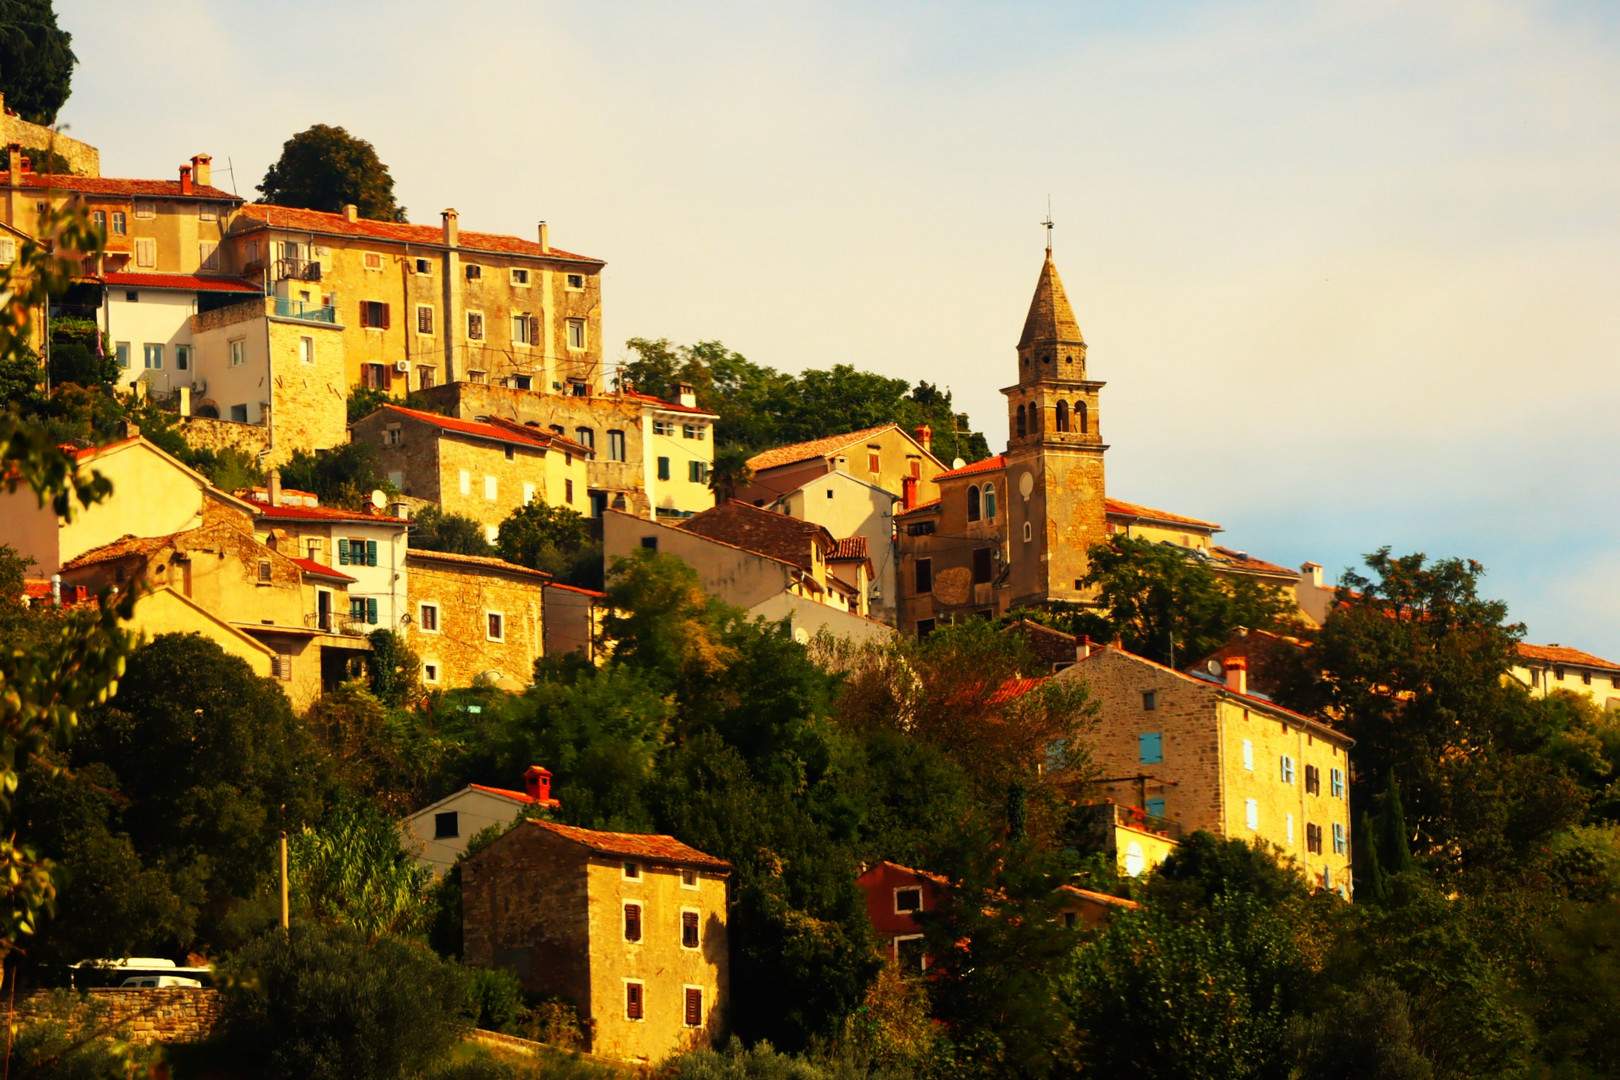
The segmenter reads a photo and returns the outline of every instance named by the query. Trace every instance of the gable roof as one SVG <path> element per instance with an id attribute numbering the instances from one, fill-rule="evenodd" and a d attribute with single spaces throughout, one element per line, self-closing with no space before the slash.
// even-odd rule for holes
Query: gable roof
<path id="1" fill-rule="evenodd" d="M 977 462 L 969 464 L 957 469 L 942 473 L 935 477 L 936 482 L 951 479 L 1001 470 L 1005 469 L 1007 461 L 1005 455 L 996 455 Z"/>
<path id="2" fill-rule="evenodd" d="M 1597 668 L 1613 671 L 1620 671 L 1620 665 L 1574 648 L 1557 645 L 1537 645 L 1520 642 L 1516 645 L 1517 654 L 1522 658 L 1546 663 Z"/>
<path id="3" fill-rule="evenodd" d="M 627 389 L 620 392 L 620 396 L 656 410 L 668 411 L 715 419 L 719 419 L 718 415 L 699 408 L 665 400 L 649 394 L 642 393 Z"/>
<path id="4" fill-rule="evenodd" d="M 1038 343 L 1085 343 L 1052 257 L 1052 252 L 1048 248 L 1018 345 L 1020 349 Z"/>
<path id="5" fill-rule="evenodd" d="M 525 805 L 533 805 L 538 804 L 553 808 L 561 806 L 559 800 L 552 798 L 545 800 L 543 804 L 535 797 L 526 792 L 488 786 L 475 783 L 470 783 L 467 788 L 487 794 L 492 795 Z"/>
<path id="6" fill-rule="evenodd" d="M 1105 498 L 1105 511 L 1107 516 L 1174 525 L 1182 525 L 1215 531 L 1224 531 L 1222 526 L 1212 522 L 1176 514 L 1128 502 L 1109 496 Z"/>
<path id="7" fill-rule="evenodd" d="M 870 561 L 867 536 L 856 535 L 837 540 L 835 550 L 827 556 L 827 561 Z"/>
<path id="8" fill-rule="evenodd" d="M 748 459 L 748 466 L 756 473 L 770 469 L 832 455 L 837 451 L 891 429 L 900 430 L 897 424 L 890 423 L 856 431 L 848 432 L 766 450 Z"/>
<path id="9" fill-rule="evenodd" d="M 1278 575 L 1286 577 L 1292 581 L 1298 578 L 1297 572 L 1285 567 L 1252 557 L 1248 553 L 1220 546 L 1213 546 L 1210 553 L 1210 558 L 1212 562 L 1236 571 L 1264 575 Z"/>
<path id="10" fill-rule="evenodd" d="M 551 577 L 549 573 L 506 561 L 498 558 L 413 548 L 407 551 L 407 561 L 420 560 L 447 562 L 473 568 L 488 569 L 538 579 L 548 583 Z"/>
<path id="11" fill-rule="evenodd" d="M 240 197 L 212 186 L 193 184 L 190 192 L 183 191 L 179 180 L 153 180 L 82 176 L 56 173 L 23 172 L 14 184 L 10 171 L 0 171 L 0 185 L 23 188 L 48 189 L 94 196 L 157 198 L 215 201 L 241 203 Z"/>
<path id="12" fill-rule="evenodd" d="M 412 523 L 408 519 L 382 514 L 328 507 L 315 507 L 253 503 L 249 506 L 259 518 L 266 520 L 321 520 L 405 527 Z"/>
<path id="13" fill-rule="evenodd" d="M 442 226 L 388 222 L 362 218 L 351 222 L 343 214 L 261 204 L 247 204 L 237 213 L 230 230 L 232 235 L 271 229 L 359 239 L 368 239 L 445 250 Z M 600 267 L 606 264 L 602 260 L 549 247 L 542 250 L 537 241 L 527 241 L 514 236 L 458 230 L 458 250 L 584 263 Z"/>
<path id="14" fill-rule="evenodd" d="M 811 546 L 819 542 L 827 552 L 835 549 L 836 543 L 826 527 L 761 508 L 734 499 L 676 523 L 675 528 L 770 557 L 809 570 L 813 565 Z"/>
<path id="15" fill-rule="evenodd" d="M 101 275 L 98 280 L 108 286 L 127 288 L 169 289 L 189 291 L 227 292 L 260 294 L 264 291 L 259 285 L 235 278 L 204 275 L 167 273 L 113 272 Z"/>
<path id="16" fill-rule="evenodd" d="M 704 853 L 667 835 L 623 833 L 592 830 L 530 818 L 525 824 L 548 832 L 586 848 L 593 853 L 669 865 L 699 866 L 719 870 L 731 870 L 731 864 L 725 860 Z"/>
<path id="17" fill-rule="evenodd" d="M 942 498 L 935 498 L 895 512 L 894 516 L 897 518 L 903 516 L 922 512 L 937 511 L 941 509 L 942 503 Z"/>
<path id="18" fill-rule="evenodd" d="M 180 533 L 172 533 L 154 537 L 138 537 L 132 534 L 127 534 L 119 539 L 83 552 L 61 565 L 64 571 L 115 561 L 132 556 L 148 556 L 168 545 Z"/>
<path id="19" fill-rule="evenodd" d="M 299 566 L 300 570 L 307 575 L 345 583 L 354 583 L 356 579 L 333 568 L 312 559 L 289 556 L 292 562 Z"/>
<path id="20" fill-rule="evenodd" d="M 517 430 L 484 422 L 472 421 L 395 405 L 386 404 L 379 407 L 378 412 L 401 416 L 427 424 L 440 430 L 495 442 L 542 450 L 548 449 L 550 441 L 546 433 L 516 425 Z"/>

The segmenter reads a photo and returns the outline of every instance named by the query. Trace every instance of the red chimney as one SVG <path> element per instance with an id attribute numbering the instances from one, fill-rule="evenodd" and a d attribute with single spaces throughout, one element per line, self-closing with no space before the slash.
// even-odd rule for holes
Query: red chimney
<path id="1" fill-rule="evenodd" d="M 1240 656 L 1228 657 L 1224 662 L 1225 675 L 1228 689 L 1239 694 L 1247 694 L 1246 659 Z"/>
<path id="2" fill-rule="evenodd" d="M 919 425 L 915 430 L 915 434 L 918 441 L 924 449 L 931 452 L 931 447 L 932 429 L 928 424 Z"/>
<path id="3" fill-rule="evenodd" d="M 524 772 L 524 784 L 526 793 L 540 805 L 547 805 L 551 800 L 550 793 L 552 774 L 549 770 L 539 766 L 531 766 Z"/>
<path id="4" fill-rule="evenodd" d="M 181 194 L 185 195 L 189 195 L 193 193 L 192 166 L 188 165 L 180 166 L 179 174 Z"/>
<path id="5" fill-rule="evenodd" d="M 907 476 L 902 479 L 902 501 L 903 509 L 909 510 L 917 505 L 918 488 L 919 480 L 915 477 Z"/>
<path id="6" fill-rule="evenodd" d="M 1093 647 L 1089 635 L 1083 635 L 1076 648 L 1076 654 L 1077 660 L 1085 660 L 1091 655 Z"/>

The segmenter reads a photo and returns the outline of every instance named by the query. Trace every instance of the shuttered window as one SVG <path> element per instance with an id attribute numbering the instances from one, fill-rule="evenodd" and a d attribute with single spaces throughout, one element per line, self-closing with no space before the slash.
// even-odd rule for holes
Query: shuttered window
<path id="1" fill-rule="evenodd" d="M 626 941 L 639 942 L 642 937 L 642 910 L 640 904 L 630 903 L 624 905 L 624 937 Z"/>
<path id="2" fill-rule="evenodd" d="M 1343 797 L 1345 792 L 1344 775 L 1343 770 L 1336 768 L 1330 769 L 1330 788 L 1332 796 L 1337 797 Z"/>
<path id="3" fill-rule="evenodd" d="M 349 540 L 340 538 L 338 541 L 338 551 L 339 565 L 349 565 L 350 561 L 350 555 Z"/>
<path id="4" fill-rule="evenodd" d="M 378 566 L 378 545 L 376 540 L 369 540 L 365 542 L 365 565 L 373 567 Z"/>
<path id="5" fill-rule="evenodd" d="M 686 1027 L 699 1027 L 702 1023 L 702 990 L 698 988 L 685 988 L 684 1003 L 684 1021 Z"/>
<path id="6" fill-rule="evenodd" d="M 1146 764 L 1157 764 L 1163 762 L 1162 743 L 1162 733 L 1155 732 L 1139 733 L 1139 763 Z"/>
<path id="7" fill-rule="evenodd" d="M 694 911 L 682 911 L 681 945 L 686 948 L 698 948 L 700 941 L 700 930 L 699 913 Z"/>
<path id="8" fill-rule="evenodd" d="M 644 1016 L 644 989 L 643 984 L 636 982 L 626 983 L 626 1018 L 630 1020 L 641 1020 Z"/>
<path id="9" fill-rule="evenodd" d="M 366 599 L 366 621 L 368 624 L 375 625 L 379 622 L 379 616 L 378 601 L 375 597 Z"/>
<path id="10" fill-rule="evenodd" d="M 1166 804 L 1166 800 L 1160 796 L 1153 798 L 1149 798 L 1145 800 L 1145 810 L 1149 816 L 1161 818 L 1165 816 Z"/>

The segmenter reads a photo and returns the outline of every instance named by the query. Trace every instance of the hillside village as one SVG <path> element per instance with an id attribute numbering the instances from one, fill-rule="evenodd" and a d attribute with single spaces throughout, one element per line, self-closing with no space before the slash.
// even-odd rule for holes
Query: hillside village
<path id="1" fill-rule="evenodd" d="M 41 642 L 60 624 L 119 626 L 142 641 L 112 702 L 87 704 L 84 739 L 52 751 L 62 774 L 27 771 L 17 820 L 58 838 L 68 877 L 37 948 L 6 969 L 41 1002 L 64 968 L 79 959 L 153 978 L 146 1043 L 202 1041 L 218 1018 L 204 971 L 253 945 L 243 927 L 350 926 L 425 943 L 494 986 L 475 1021 L 486 1047 L 518 1055 L 564 1046 L 609 1063 L 654 1067 L 673 1056 L 768 1038 L 789 1051 L 825 1044 L 865 1045 L 863 1070 L 964 1075 L 1063 1075 L 1067 1054 L 1107 1070 L 1129 1060 L 1055 1032 L 1049 1018 L 989 1022 L 985 1002 L 1004 993 L 1035 1013 L 1054 995 L 995 978 L 1094 941 L 1055 1000 L 1125 1025 L 1136 1003 L 1088 966 L 1120 955 L 1181 904 L 1222 912 L 1221 881 L 1257 880 L 1253 932 L 1362 933 L 1357 907 L 1394 905 L 1391 882 L 1421 859 L 1496 882 L 1584 842 L 1583 894 L 1599 897 L 1611 823 L 1620 665 L 1564 645 L 1521 642 L 1460 577 L 1420 599 L 1419 563 L 1379 562 L 1342 580 L 1307 561 L 1297 569 L 1265 560 L 1263 536 L 1230 547 L 1219 523 L 1126 500 L 1106 485 L 1106 355 L 1092 359 L 1048 239 L 1027 311 L 992 312 L 1010 347 L 983 363 L 1006 397 L 1005 430 L 989 433 L 990 455 L 936 457 L 936 431 L 898 420 L 771 445 L 728 463 L 723 403 L 693 383 L 637 386 L 633 366 L 610 371 L 605 259 L 589 240 L 540 220 L 527 238 L 466 229 L 453 208 L 435 225 L 251 202 L 216 185 L 208 153 L 196 153 L 163 178 L 107 176 L 97 150 L 7 114 L 0 259 L 23 269 L 34 248 L 67 262 L 20 339 L 41 358 L 67 343 L 50 326 L 87 327 L 91 354 L 111 363 L 100 387 L 45 386 L 120 403 L 107 437 L 57 438 L 68 469 L 111 484 L 100 499 L 65 513 L 15 466 L 0 509 L 0 545 L 21 562 L 9 636 Z M 1459 757 L 1483 762 L 1484 735 L 1462 735 L 1419 765 L 1391 710 L 1418 714 L 1442 676 L 1408 671 L 1353 682 L 1349 632 L 1450 633 L 1468 610 L 1490 625 L 1474 689 L 1434 708 L 1460 716 L 1480 707 L 1472 693 L 1559 715 L 1558 749 L 1522 734 L 1503 758 L 1537 762 L 1534 773 L 1448 773 Z M 1483 1064 L 1423 1027 L 1449 1019 L 1417 1017 L 1426 973 L 1400 990 L 1406 1036 L 1439 1071 L 1422 1075 L 1514 1075 L 1504 1034 Z M 76 811 L 126 863 L 75 845 L 71 828 L 52 824 L 74 772 L 128 795 Z M 192 756 L 258 761 L 227 797 L 167 793 Z M 1253 619 L 1195 615 L 1191 591 L 1161 604 L 1176 628 L 1126 616 L 1123 596 L 1151 608 L 1154 587 L 1196 589 Z M 573 547 L 548 563 L 516 555 L 528 523 L 565 522 Z M 362 460 L 371 480 L 333 500 L 291 478 L 324 475 L 325 463 Z M 1395 990 L 1361 987 L 1300 1023 L 1343 1024 Z M 146 839 L 180 821 L 239 830 L 229 856 L 200 832 L 170 848 Z M 1476 822 L 1456 800 L 1501 800 L 1502 814 L 1531 828 Z M 852 1018 L 928 1044 L 911 1062 Z M 1457 1009 L 1508 1009 L 1479 974 Z M 73 171 L 40 171 L 28 148 L 50 146 Z M 1300 952 L 1301 969 L 1326 980 L 1338 960 Z M 225 741 L 214 708 L 243 711 Z M 127 911 L 107 898 L 121 886 L 142 891 Z M 1560 792 L 1557 814 L 1543 812 L 1543 783 Z"/>

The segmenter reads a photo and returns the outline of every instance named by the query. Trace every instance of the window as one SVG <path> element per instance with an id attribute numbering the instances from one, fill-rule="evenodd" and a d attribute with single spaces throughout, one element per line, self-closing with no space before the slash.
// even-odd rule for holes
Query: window
<path id="1" fill-rule="evenodd" d="M 1322 848 L 1321 828 L 1314 824 L 1306 823 L 1306 844 L 1308 852 L 1321 854 Z"/>
<path id="2" fill-rule="evenodd" d="M 935 630 L 936 620 L 930 618 L 918 620 L 916 624 L 916 631 L 919 640 L 925 639 Z"/>
<path id="3" fill-rule="evenodd" d="M 661 481 L 668 481 L 671 475 L 670 464 L 670 458 L 666 456 L 661 456 L 657 458 L 657 479 Z"/>
<path id="4" fill-rule="evenodd" d="M 622 866 L 622 879 L 627 880 L 638 881 L 641 877 L 641 871 L 640 864 L 635 862 L 625 862 Z"/>
<path id="5" fill-rule="evenodd" d="M 1591 676 L 1590 672 L 1583 671 L 1581 675 L 1583 684 L 1587 685 L 1591 685 Z"/>
<path id="6" fill-rule="evenodd" d="M 571 504 L 574 502 L 574 481 L 571 479 L 565 479 L 565 502 Z"/>
<path id="7" fill-rule="evenodd" d="M 1295 775 L 1295 769 L 1294 762 L 1291 756 L 1287 755 L 1281 755 L 1280 760 L 1280 778 L 1283 783 L 1291 785 L 1294 783 Z"/>
<path id="8" fill-rule="evenodd" d="M 467 337 L 471 340 L 484 340 L 484 317 L 481 312 L 469 311 L 467 315 Z"/>
<path id="9" fill-rule="evenodd" d="M 680 871 L 681 885 L 682 888 L 695 890 L 699 888 L 699 881 L 697 871 L 690 869 L 683 869 Z"/>
<path id="10" fill-rule="evenodd" d="M 433 261 L 427 258 L 416 258 L 414 261 L 414 273 L 418 275 L 431 275 L 433 268 Z"/>
<path id="11" fill-rule="evenodd" d="M 117 342 L 115 346 L 115 356 L 117 364 L 120 368 L 128 369 L 130 360 L 131 342 Z M 236 358 L 236 353 L 234 347 L 236 343 L 232 343 L 233 347 L 232 354 L 232 361 L 233 365 L 239 362 Z"/>
<path id="12" fill-rule="evenodd" d="M 1250 831 L 1259 830 L 1259 813 L 1258 800 L 1253 798 L 1245 799 L 1245 824 Z"/>
<path id="13" fill-rule="evenodd" d="M 378 566 L 378 546 L 376 540 L 347 539 L 339 538 L 338 543 L 339 565 L 371 566 Z"/>
<path id="14" fill-rule="evenodd" d="M 642 938 L 642 908 L 641 903 L 624 903 L 623 910 L 623 930 L 624 940 L 628 942 L 640 942 Z"/>
<path id="15" fill-rule="evenodd" d="M 977 548 L 972 553 L 972 581 L 976 584 L 988 583 L 992 580 L 993 572 L 992 551 L 988 548 Z"/>
<path id="16" fill-rule="evenodd" d="M 383 267 L 383 257 L 381 253 L 375 252 L 363 252 L 363 268 L 368 271 L 380 271 Z"/>
<path id="17" fill-rule="evenodd" d="M 996 492 L 993 484 L 987 483 L 984 488 L 983 501 L 983 511 L 985 519 L 994 519 L 997 513 Z"/>
<path id="18" fill-rule="evenodd" d="M 119 211 L 114 211 L 111 216 L 112 226 L 111 231 L 113 235 L 125 235 L 127 232 L 127 221 L 125 212 Z"/>
<path id="19" fill-rule="evenodd" d="M 707 482 L 708 476 L 708 464 L 701 461 L 692 461 L 688 463 L 689 482 L 703 484 Z"/>
<path id="20" fill-rule="evenodd" d="M 1070 431 L 1069 420 L 1069 412 L 1067 403 L 1061 400 L 1057 402 L 1055 410 L 1055 426 L 1057 431 L 1061 433 Z"/>
<path id="21" fill-rule="evenodd" d="M 567 330 L 567 344 L 570 349 L 582 350 L 586 348 L 586 324 L 584 319 L 569 319 L 566 324 Z"/>
<path id="22" fill-rule="evenodd" d="M 190 369 L 190 364 L 191 346 L 187 345 L 177 345 L 175 349 L 175 365 L 177 370 L 186 371 Z"/>
<path id="23" fill-rule="evenodd" d="M 628 981 L 625 983 L 626 989 L 626 1008 L 625 1015 L 627 1020 L 639 1021 L 644 1018 L 644 985 L 640 982 L 632 982 Z"/>
<path id="24" fill-rule="evenodd" d="M 391 384 L 391 371 L 387 364 L 376 363 L 361 364 L 362 385 L 368 389 L 387 390 Z"/>
<path id="25" fill-rule="evenodd" d="M 498 496 L 498 485 L 497 478 L 493 476 L 487 475 L 484 478 L 484 498 L 488 501 L 495 501 Z"/>
<path id="26" fill-rule="evenodd" d="M 143 346 L 144 358 L 144 367 L 149 370 L 159 370 L 163 369 L 164 348 L 162 344 L 147 343 Z"/>
<path id="27" fill-rule="evenodd" d="M 510 273 L 510 282 L 513 286 L 526 287 L 530 284 L 530 270 L 523 268 L 511 268 Z"/>
<path id="28" fill-rule="evenodd" d="M 526 506 L 530 504 L 534 501 L 536 491 L 535 484 L 526 482 L 522 486 L 522 505 Z"/>
<path id="29" fill-rule="evenodd" d="M 439 681 L 438 666 L 436 663 L 428 662 L 423 664 L 423 679 L 426 684 L 437 684 Z"/>
<path id="30" fill-rule="evenodd" d="M 924 949 L 924 936 L 920 935 L 898 935 L 893 938 L 894 958 L 899 968 L 906 973 L 922 973 L 926 967 L 926 955 Z"/>
<path id="31" fill-rule="evenodd" d="M 156 204 L 154 200 L 138 200 L 134 201 L 134 211 L 136 219 L 153 219 L 156 215 Z"/>
<path id="32" fill-rule="evenodd" d="M 1347 843 L 1346 834 L 1344 825 L 1340 823 L 1335 823 L 1331 825 L 1333 853 L 1337 855 L 1347 854 Z"/>
<path id="33" fill-rule="evenodd" d="M 1554 671 L 1555 678 L 1559 681 L 1563 681 L 1565 677 L 1565 669 L 1561 666 L 1555 666 Z"/>
<path id="34" fill-rule="evenodd" d="M 235 367 L 245 365 L 245 339 L 237 339 L 229 342 L 230 358 L 230 366 Z"/>
<path id="35" fill-rule="evenodd" d="M 936 532 L 936 522 L 924 522 L 908 524 L 906 528 L 907 535 L 912 536 L 919 536 L 934 535 Z M 763 505 L 762 502 L 757 505 Z"/>
<path id="36" fill-rule="evenodd" d="M 213 241 L 200 241 L 199 246 L 199 265 L 201 269 L 212 270 L 217 270 L 219 266 L 218 243 Z"/>
<path id="37" fill-rule="evenodd" d="M 909 913 L 922 911 L 924 907 L 922 889 L 918 886 L 897 887 L 893 890 L 894 908 L 895 913 Z"/>
<path id="38" fill-rule="evenodd" d="M 390 315 L 388 302 L 368 301 L 360 301 L 359 305 L 361 326 L 365 328 L 388 329 L 390 325 Z"/>
<path id="39" fill-rule="evenodd" d="M 129 303 L 136 303 L 140 301 L 140 293 L 135 290 L 127 290 L 124 295 L 125 301 Z"/>
<path id="40" fill-rule="evenodd" d="M 1032 523 L 1026 521 L 1023 525 L 1023 542 L 1027 543 L 1032 542 L 1033 534 Z"/>
<path id="41" fill-rule="evenodd" d="M 684 1026 L 694 1028 L 702 1026 L 702 998 L 703 992 L 701 988 L 693 987 L 684 987 Z"/>
<path id="42" fill-rule="evenodd" d="M 1083 402 L 1077 402 L 1075 406 L 1075 427 L 1078 432 L 1083 433 L 1088 433 L 1089 429 L 1088 414 L 1088 406 Z"/>
<path id="43" fill-rule="evenodd" d="M 655 419 L 653 423 L 653 434 L 660 436 L 673 436 L 674 432 L 674 426 L 671 422 Z"/>
<path id="44" fill-rule="evenodd" d="M 214 204 L 207 202 L 203 202 L 199 204 L 198 215 L 200 221 L 218 221 L 218 207 Z"/>
<path id="45" fill-rule="evenodd" d="M 1139 754 L 1139 764 L 1159 764 L 1163 762 L 1162 732 L 1147 732 L 1138 734 Z"/>
<path id="46" fill-rule="evenodd" d="M 695 910 L 683 909 L 681 913 L 681 944 L 683 948 L 696 949 L 700 947 L 700 914 Z"/>
<path id="47" fill-rule="evenodd" d="M 1246 771 L 1254 771 L 1254 752 L 1252 740 L 1246 739 L 1242 741 L 1242 756 L 1243 766 Z"/>
<path id="48" fill-rule="evenodd" d="M 1291 812 L 1285 815 L 1285 827 L 1286 843 L 1290 845 L 1295 843 L 1294 816 Z"/>
<path id="49" fill-rule="evenodd" d="M 526 314 L 512 316 L 512 343 L 531 346 L 535 344 L 538 337 L 538 320 Z"/>
<path id="50" fill-rule="evenodd" d="M 92 212 L 92 222 L 95 229 L 104 235 L 106 234 L 107 224 L 107 212 L 100 210 Z"/>
<path id="51" fill-rule="evenodd" d="M 1305 789 L 1308 794 L 1315 795 L 1320 794 L 1320 771 L 1316 766 L 1306 765 L 1304 769 L 1304 777 Z"/>
<path id="52" fill-rule="evenodd" d="M 626 460 L 625 433 L 621 430 L 609 430 L 607 434 L 608 440 L 608 460 L 622 462 Z"/>
<path id="53" fill-rule="evenodd" d="M 1338 768 L 1332 768 L 1330 771 L 1330 792 L 1333 797 L 1343 797 L 1345 793 L 1344 772 Z"/>
<path id="54" fill-rule="evenodd" d="M 248 423 L 247 409 L 247 405 L 243 403 L 241 404 L 234 404 L 230 406 L 230 421 L 238 423 Z"/>
<path id="55" fill-rule="evenodd" d="M 417 367 L 419 388 L 424 390 L 431 388 L 435 385 L 435 368 L 426 365 Z"/>
<path id="56" fill-rule="evenodd" d="M 1146 799 L 1144 808 L 1147 814 L 1152 817 L 1164 818 L 1166 809 L 1166 800 L 1162 797 L 1155 797 Z"/>
<path id="57" fill-rule="evenodd" d="M 416 310 L 416 318 L 417 332 L 422 335 L 432 336 L 434 332 L 434 308 L 429 305 L 417 305 Z"/>
<path id="58" fill-rule="evenodd" d="M 460 494 L 465 495 L 470 495 L 471 489 L 471 473 L 467 470 L 459 470 L 459 486 Z"/>
<path id="59" fill-rule="evenodd" d="M 685 439 L 701 441 L 705 439 L 705 429 L 703 425 L 693 424 L 684 424 L 682 434 Z"/>
<path id="60" fill-rule="evenodd" d="M 931 558 L 917 559 L 915 565 L 915 587 L 917 594 L 930 593 L 932 589 L 932 571 Z"/>
<path id="61" fill-rule="evenodd" d="M 586 281 L 583 274 L 570 274 L 566 275 L 566 287 L 570 290 L 583 290 Z"/>
<path id="62" fill-rule="evenodd" d="M 350 620 L 375 626 L 379 621 L 378 602 L 376 598 L 368 598 L 352 597 L 350 601 Z"/>
<path id="63" fill-rule="evenodd" d="M 435 839 L 442 839 L 459 837 L 459 829 L 458 812 L 452 811 L 434 814 L 435 832 Z"/>
<path id="64" fill-rule="evenodd" d="M 156 268 L 156 240 L 151 238 L 139 238 L 135 241 L 136 259 L 137 267 L 144 268 Z"/>
<path id="65" fill-rule="evenodd" d="M 1146 711 L 1152 711 L 1156 709 L 1156 691 L 1152 690 L 1142 691 L 1143 709 Z"/>
<path id="66" fill-rule="evenodd" d="M 596 445 L 594 428 L 588 427 L 580 427 L 576 429 L 576 441 L 594 451 Z"/>
<path id="67" fill-rule="evenodd" d="M 475 264 L 467 264 L 465 267 L 465 278 L 469 281 L 481 280 L 482 276 L 482 266 Z"/>
<path id="68" fill-rule="evenodd" d="M 658 542 L 656 536 L 645 536 L 640 539 L 640 546 L 644 549 L 656 552 L 658 549 Z"/>
<path id="69" fill-rule="evenodd" d="M 436 604 L 423 603 L 419 605 L 418 625 L 420 630 L 427 633 L 437 633 L 439 624 L 439 610 Z"/>
<path id="70" fill-rule="evenodd" d="M 499 642 L 504 640 L 504 616 L 500 613 L 487 613 L 487 638 L 491 641 Z"/>
<path id="71" fill-rule="evenodd" d="M 299 352 L 300 362 L 307 364 L 313 364 L 315 360 L 314 343 L 314 338 L 307 336 L 301 336 L 299 340 Z"/>
<path id="72" fill-rule="evenodd" d="M 268 560 L 258 562 L 257 573 L 257 578 L 260 583 L 271 583 L 273 580 L 273 570 L 272 565 Z"/>
<path id="73" fill-rule="evenodd" d="M 972 485 L 967 488 L 966 497 L 966 519 L 970 522 L 981 520 L 981 493 L 978 485 Z"/>
<path id="74" fill-rule="evenodd" d="M 881 472 L 881 459 L 879 450 L 868 447 L 868 470 L 870 473 L 877 474 Z"/>

